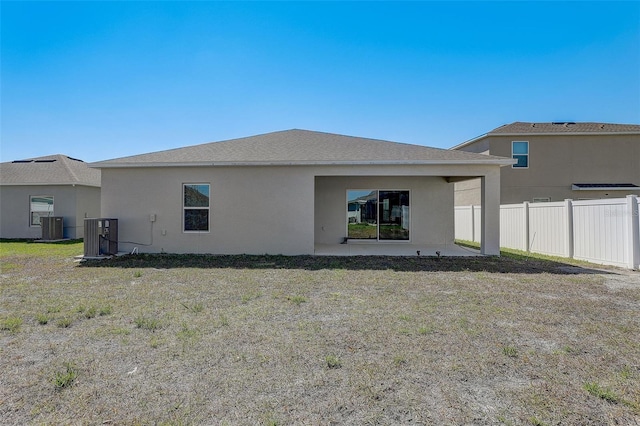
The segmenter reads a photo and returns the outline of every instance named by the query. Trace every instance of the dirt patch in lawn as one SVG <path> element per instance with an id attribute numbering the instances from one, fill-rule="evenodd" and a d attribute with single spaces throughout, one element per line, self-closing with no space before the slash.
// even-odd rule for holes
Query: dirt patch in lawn
<path id="1" fill-rule="evenodd" d="M 12 267 L 2 270 L 0 318 L 0 416 L 6 424 L 418 424 L 640 424 L 640 287 L 637 272 L 572 266 L 546 261 L 499 258 L 433 258 L 138 255 L 79 265 L 66 257 L 4 256 L 2 262 Z"/>

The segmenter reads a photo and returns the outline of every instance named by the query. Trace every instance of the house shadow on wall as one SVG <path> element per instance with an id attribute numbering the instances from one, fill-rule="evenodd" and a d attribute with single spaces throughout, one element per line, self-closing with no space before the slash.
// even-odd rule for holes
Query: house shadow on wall
<path id="1" fill-rule="evenodd" d="M 300 269 L 313 271 L 327 269 L 340 269 L 357 271 L 368 270 L 391 270 L 399 272 L 473 272 L 535 274 L 547 273 L 564 275 L 587 274 L 617 274 L 611 270 L 593 268 L 554 261 L 530 258 L 498 257 L 469 257 L 385 256 L 323 256 L 239 255 L 166 254 L 138 254 L 120 256 L 103 260 L 84 260 L 79 267 L 114 268 L 145 268 L 168 269 L 180 268 L 241 269 Z"/>

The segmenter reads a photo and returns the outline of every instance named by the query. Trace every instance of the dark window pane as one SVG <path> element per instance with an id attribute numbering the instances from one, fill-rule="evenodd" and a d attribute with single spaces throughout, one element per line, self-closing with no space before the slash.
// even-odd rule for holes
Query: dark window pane
<path id="1" fill-rule="evenodd" d="M 518 162 L 512 166 L 515 168 L 524 168 L 528 167 L 528 156 L 526 155 L 513 155 L 513 158 L 517 160 Z"/>
<path id="2" fill-rule="evenodd" d="M 409 191 L 379 191 L 379 236 L 380 240 L 409 240 Z"/>
<path id="3" fill-rule="evenodd" d="M 188 185 L 184 185 L 184 207 L 209 207 L 209 184 L 190 184 Z"/>
<path id="4" fill-rule="evenodd" d="M 209 209 L 184 209 L 184 231 L 209 231 Z"/>

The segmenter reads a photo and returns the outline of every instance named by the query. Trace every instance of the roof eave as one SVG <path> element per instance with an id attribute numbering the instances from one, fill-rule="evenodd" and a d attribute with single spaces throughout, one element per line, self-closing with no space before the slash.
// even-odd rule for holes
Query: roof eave
<path id="1" fill-rule="evenodd" d="M 625 132 L 522 132 L 500 133 L 488 133 L 484 136 L 506 136 L 510 137 L 523 136 L 565 136 L 563 135 L 572 136 L 601 136 L 630 135 L 640 135 L 640 132 L 627 131 Z"/>
<path id="2" fill-rule="evenodd" d="M 82 183 L 76 182 L 21 182 L 17 183 L 9 182 L 0 182 L 0 186 L 81 186 L 101 188 L 101 184 Z"/>
<path id="3" fill-rule="evenodd" d="M 103 168 L 140 168 L 163 167 L 219 167 L 242 166 L 346 166 L 389 165 L 400 165 L 404 166 L 413 165 L 494 165 L 505 166 L 514 164 L 518 161 L 508 158 L 486 158 L 488 159 L 468 160 L 414 160 L 400 161 L 394 160 L 384 161 L 380 160 L 366 161 L 321 161 L 269 162 L 257 161 L 235 162 L 171 162 L 141 163 L 90 163 L 89 167 L 102 169 Z"/>
<path id="4" fill-rule="evenodd" d="M 463 147 L 470 145 L 489 136 L 489 134 L 485 134 L 478 136 L 466 141 L 459 144 L 448 149 L 451 150 L 456 150 Z"/>

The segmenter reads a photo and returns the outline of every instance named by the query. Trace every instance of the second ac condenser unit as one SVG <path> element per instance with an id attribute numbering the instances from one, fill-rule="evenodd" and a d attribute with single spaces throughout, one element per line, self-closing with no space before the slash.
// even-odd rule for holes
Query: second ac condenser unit
<path id="1" fill-rule="evenodd" d="M 40 219 L 42 231 L 42 240 L 63 240 L 63 217 L 55 216 L 50 216 L 48 217 L 41 217 Z"/>
<path id="2" fill-rule="evenodd" d="M 89 257 L 96 257 L 108 255 L 116 255 L 118 251 L 118 220 L 111 218 L 87 218 L 84 223 L 84 256 Z"/>

